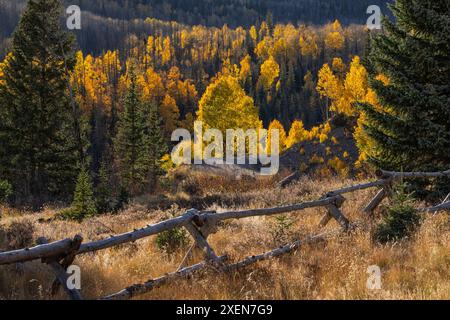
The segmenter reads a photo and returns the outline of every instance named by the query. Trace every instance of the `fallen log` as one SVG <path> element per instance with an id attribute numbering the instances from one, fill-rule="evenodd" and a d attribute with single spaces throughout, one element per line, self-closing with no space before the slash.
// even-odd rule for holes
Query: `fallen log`
<path id="1" fill-rule="evenodd" d="M 211 266 L 210 262 L 203 261 L 203 262 L 197 264 L 163 276 L 155 279 L 150 280 L 142 284 L 137 284 L 124 289 L 116 293 L 100 298 L 100 300 L 127 300 L 132 298 L 137 295 L 145 294 L 156 288 L 160 287 L 167 284 L 179 279 L 188 277 L 199 271 L 207 268 Z M 226 256 L 222 256 L 218 258 L 219 263 L 223 263 L 229 258 Z"/>
<path id="2" fill-rule="evenodd" d="M 260 261 L 271 259 L 297 250 L 303 245 L 319 243 L 324 241 L 331 236 L 342 233 L 340 232 L 329 232 L 310 237 L 304 240 L 299 240 L 287 245 L 278 248 L 268 252 L 259 255 L 248 257 L 237 263 L 221 267 L 222 271 L 230 272 L 235 271 Z"/>

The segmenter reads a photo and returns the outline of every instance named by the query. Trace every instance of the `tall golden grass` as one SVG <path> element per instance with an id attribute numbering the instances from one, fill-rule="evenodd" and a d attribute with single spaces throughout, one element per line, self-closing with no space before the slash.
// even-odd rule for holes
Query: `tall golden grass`
<path id="1" fill-rule="evenodd" d="M 363 227 L 352 233 L 314 246 L 305 246 L 293 254 L 278 259 L 262 262 L 231 274 L 219 274 L 212 270 L 198 274 L 191 278 L 155 290 L 137 299 L 450 299 L 450 220 L 446 214 L 427 217 L 415 236 L 400 242 L 382 246 L 373 243 L 371 235 L 376 222 L 363 217 L 361 209 L 373 196 L 376 190 L 367 190 L 348 195 L 342 211 L 350 220 L 362 222 Z M 175 270 L 181 262 L 185 252 L 181 250 L 170 256 L 159 250 L 154 236 L 137 242 L 77 257 L 74 263 L 82 269 L 82 293 L 86 299 L 94 299 Z M 33 225 L 33 238 L 43 236 L 55 240 L 81 234 L 86 241 L 104 238 L 112 234 L 128 231 L 158 221 L 167 215 L 165 210 L 148 209 L 143 198 L 119 214 L 98 216 L 79 223 L 49 219 L 58 211 L 50 208 L 39 214 L 33 214 L 5 209 L 0 224 L 0 239 L 4 239 L 10 225 L 25 222 Z M 210 242 L 218 254 L 229 254 L 233 261 L 272 249 L 283 241 L 301 238 L 320 232 L 318 225 L 324 209 L 311 209 L 286 215 L 293 226 L 280 231 L 276 217 L 261 217 L 227 222 L 222 225 L 218 232 L 210 237 Z M 235 192 L 221 180 L 215 185 L 211 177 L 195 177 L 196 184 L 203 178 L 207 180 L 201 189 L 195 192 L 201 195 L 217 192 L 224 198 L 229 198 L 225 205 L 220 201 L 207 205 L 209 209 L 217 210 L 266 207 L 299 202 L 318 198 L 328 191 L 357 182 L 333 178 L 319 180 L 305 178 L 289 188 L 282 190 L 271 187 L 271 183 L 259 182 L 255 184 L 237 183 L 238 187 Z M 53 276 L 48 266 L 36 261 L 22 265 L 0 266 L 0 299 L 66 299 L 64 292 L 53 298 L 49 293 Z M 378 265 L 382 271 L 382 290 L 367 290 L 367 268 L 371 265 Z M 173 213 L 182 214 L 184 209 L 178 206 L 172 206 Z M 339 226 L 333 221 L 327 228 L 333 229 Z M 273 234 L 285 233 L 282 241 Z M 0 247 L 4 250 L 7 245 L 4 240 Z M 202 259 L 198 254 L 192 263 Z"/>

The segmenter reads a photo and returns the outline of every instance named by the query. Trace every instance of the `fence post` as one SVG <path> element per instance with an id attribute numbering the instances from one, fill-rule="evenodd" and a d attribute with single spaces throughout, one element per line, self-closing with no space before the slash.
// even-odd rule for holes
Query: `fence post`
<path id="1" fill-rule="evenodd" d="M 63 262 L 59 263 L 60 258 L 51 258 L 43 259 L 42 263 L 47 263 L 53 270 L 56 276 L 56 280 L 52 285 L 52 295 L 56 294 L 59 288 L 59 285 L 61 285 L 72 300 L 83 300 L 81 293 L 76 289 L 69 289 L 67 285 L 68 277 L 66 270 L 72 263 L 81 244 L 82 240 L 81 236 L 77 235 L 72 241 L 72 246 L 68 253 L 63 257 Z M 37 240 L 38 244 L 45 244 L 49 241 L 45 238 L 40 238 Z"/>
<path id="2" fill-rule="evenodd" d="M 388 178 L 389 179 L 386 179 L 384 184 L 382 188 L 363 210 L 363 214 L 364 213 L 369 216 L 372 216 L 377 207 L 378 207 L 385 198 L 389 196 L 391 188 L 392 179 Z"/>
<path id="3" fill-rule="evenodd" d="M 205 259 L 217 263 L 219 262 L 219 258 L 214 251 L 207 241 L 208 234 L 203 234 L 201 230 L 197 226 L 194 221 L 198 220 L 198 210 L 194 209 L 188 210 L 188 214 L 193 212 L 196 213 L 191 220 L 186 223 L 185 227 L 194 239 L 195 241 L 195 245 L 191 247 L 183 260 L 182 265 L 181 263 L 180 268 L 184 268 L 183 264 L 187 262 L 195 247 L 199 247 L 204 253 Z"/>
<path id="4" fill-rule="evenodd" d="M 327 208 L 328 212 L 323 216 L 319 224 L 321 228 L 325 227 L 333 218 L 338 222 L 345 231 L 349 228 L 350 224 L 349 220 L 344 216 L 340 209 L 345 201 L 344 197 L 340 195 L 339 196 L 335 196 L 332 194 L 327 194 L 326 197 L 336 197 L 335 202 L 327 206 Z"/>

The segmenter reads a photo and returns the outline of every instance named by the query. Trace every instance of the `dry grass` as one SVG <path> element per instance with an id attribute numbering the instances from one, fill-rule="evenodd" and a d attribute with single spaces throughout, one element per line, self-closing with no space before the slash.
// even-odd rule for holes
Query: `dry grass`
<path id="1" fill-rule="evenodd" d="M 156 290 L 138 298 L 143 299 L 450 299 L 450 222 L 447 214 L 427 218 L 413 239 L 386 246 L 378 246 L 371 241 L 372 224 L 367 220 L 363 229 L 346 236 L 319 245 L 303 247 L 294 254 L 270 261 L 262 262 L 236 273 L 224 275 L 210 271 Z M 184 251 L 168 256 L 157 249 L 154 236 L 131 244 L 77 257 L 76 262 L 82 269 L 82 294 L 91 299 L 117 291 L 132 284 L 141 282 L 175 270 L 183 257 Z M 86 241 L 101 239 L 112 234 L 126 231 L 158 221 L 167 214 L 164 210 L 147 210 L 148 206 L 135 205 L 118 215 L 106 215 L 86 220 L 82 224 L 64 221 L 44 222 L 56 212 L 50 208 L 37 215 L 9 212 L 0 221 L 0 246 L 5 246 L 4 234 L 10 224 L 28 220 L 34 227 L 33 237 L 42 236 L 55 240 L 81 234 Z M 240 187 L 234 192 L 229 190 L 221 195 L 228 199 L 226 208 L 220 200 L 207 206 L 215 210 L 266 207 L 298 202 L 318 198 L 327 191 L 356 182 L 337 178 L 318 181 L 305 178 L 297 184 L 285 190 L 274 189 L 264 182 L 257 183 L 258 188 Z M 218 254 L 228 253 L 234 262 L 248 255 L 264 252 L 274 247 L 273 231 L 276 225 L 275 217 L 262 217 L 224 223 L 217 234 L 211 236 L 210 242 Z M 37 262 L 16 266 L 0 266 L 0 299 L 50 299 L 49 288 L 53 279 L 48 267 Z M 285 234 L 292 239 L 318 233 L 317 225 L 324 209 L 311 209 L 288 215 L 293 225 Z M 343 211 L 351 221 L 361 221 L 360 209 L 375 194 L 373 190 L 359 192 L 348 196 Z M 367 268 L 371 265 L 378 265 L 382 270 L 382 290 L 372 292 L 366 288 Z M 200 194 L 214 191 L 214 182 L 209 182 Z M 171 209 L 180 214 L 185 210 L 176 206 Z M 336 228 L 337 224 L 333 221 L 327 228 Z M 56 298 L 65 298 L 62 293 Z"/>

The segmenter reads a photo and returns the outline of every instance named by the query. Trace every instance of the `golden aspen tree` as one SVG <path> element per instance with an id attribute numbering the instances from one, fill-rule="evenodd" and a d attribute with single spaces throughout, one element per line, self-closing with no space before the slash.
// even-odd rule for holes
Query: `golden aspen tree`
<path id="1" fill-rule="evenodd" d="M 286 142 L 286 148 L 288 149 L 295 145 L 304 141 L 308 140 L 309 135 L 308 131 L 304 128 L 304 125 L 302 121 L 298 120 L 294 120 L 294 121 L 291 126 Z"/>
<path id="2" fill-rule="evenodd" d="M 170 138 L 173 131 L 178 127 L 179 111 L 175 99 L 170 96 L 171 95 L 166 94 L 162 102 L 160 110 L 160 114 L 163 120 L 164 130 L 166 138 Z"/>
<path id="3" fill-rule="evenodd" d="M 165 91 L 162 79 L 160 75 L 156 72 L 155 72 L 153 68 L 149 67 L 144 73 L 139 75 L 137 79 L 137 83 L 141 93 L 142 93 L 142 99 L 145 101 L 154 101 L 159 99 L 163 97 Z"/>
<path id="4" fill-rule="evenodd" d="M 342 85 L 337 77 L 333 73 L 328 64 L 324 64 L 320 71 L 319 71 L 317 87 L 316 88 L 318 92 L 322 97 L 326 97 L 335 100 L 339 99 L 342 93 Z"/>
<path id="5" fill-rule="evenodd" d="M 279 121 L 275 119 L 269 124 L 268 131 L 267 142 L 266 146 L 268 154 L 270 153 L 271 149 L 271 131 L 274 130 L 278 130 L 279 134 L 279 148 L 280 152 L 284 152 L 286 149 L 286 140 L 287 142 L 286 132 L 283 126 Z"/>
<path id="6" fill-rule="evenodd" d="M 250 37 L 253 41 L 256 45 L 256 43 L 258 39 L 258 32 L 255 26 L 254 25 L 252 26 L 251 27 L 249 31 Z"/>
<path id="7" fill-rule="evenodd" d="M 266 36 L 270 36 L 270 31 L 268 26 L 266 22 L 264 21 L 263 21 L 260 27 L 259 33 L 259 37 L 262 39 L 266 37 Z"/>
<path id="8" fill-rule="evenodd" d="M 149 36 L 147 39 L 147 42 L 144 57 L 143 63 L 145 69 L 153 65 L 155 55 L 154 44 L 154 38 L 153 36 Z"/>
<path id="9" fill-rule="evenodd" d="M 227 129 L 242 129 L 244 130 L 261 128 L 262 124 L 259 118 L 258 108 L 254 104 L 253 99 L 247 95 L 240 85 L 237 79 L 230 75 L 220 75 L 208 86 L 199 103 L 199 109 L 197 113 L 198 120 L 203 122 L 204 129 L 212 128 L 217 129 L 225 134 Z"/>
<path id="10" fill-rule="evenodd" d="M 334 50 L 338 50 L 342 48 L 344 46 L 345 40 L 342 27 L 339 21 L 335 20 L 336 21 L 327 27 L 328 31 L 325 37 L 325 44 L 327 48 Z"/>
<path id="11" fill-rule="evenodd" d="M 314 31 L 308 28 L 303 31 L 303 32 L 299 39 L 299 42 L 302 56 L 311 56 L 314 58 L 318 57 L 320 50 L 318 44 L 318 38 Z"/>
<path id="12" fill-rule="evenodd" d="M 170 63 L 172 59 L 173 54 L 173 50 L 174 50 L 171 44 L 171 41 L 169 37 L 166 37 L 163 42 L 163 50 L 161 56 L 163 66 L 164 65 L 166 65 Z"/>
<path id="13" fill-rule="evenodd" d="M 250 79 L 252 75 L 251 68 L 251 58 L 248 54 L 241 60 L 240 64 L 239 81 L 240 79 L 241 83 L 245 83 L 248 79 Z"/>
<path id="14" fill-rule="evenodd" d="M 335 57 L 332 61 L 332 70 L 340 76 L 338 77 L 342 77 L 345 73 L 346 66 L 342 59 L 343 58 Z"/>
<path id="15" fill-rule="evenodd" d="M 280 67 L 279 65 L 271 55 L 270 58 L 263 63 L 261 67 L 260 76 L 259 80 L 263 86 L 266 91 L 270 90 L 275 80 L 279 77 L 280 71 Z"/>

